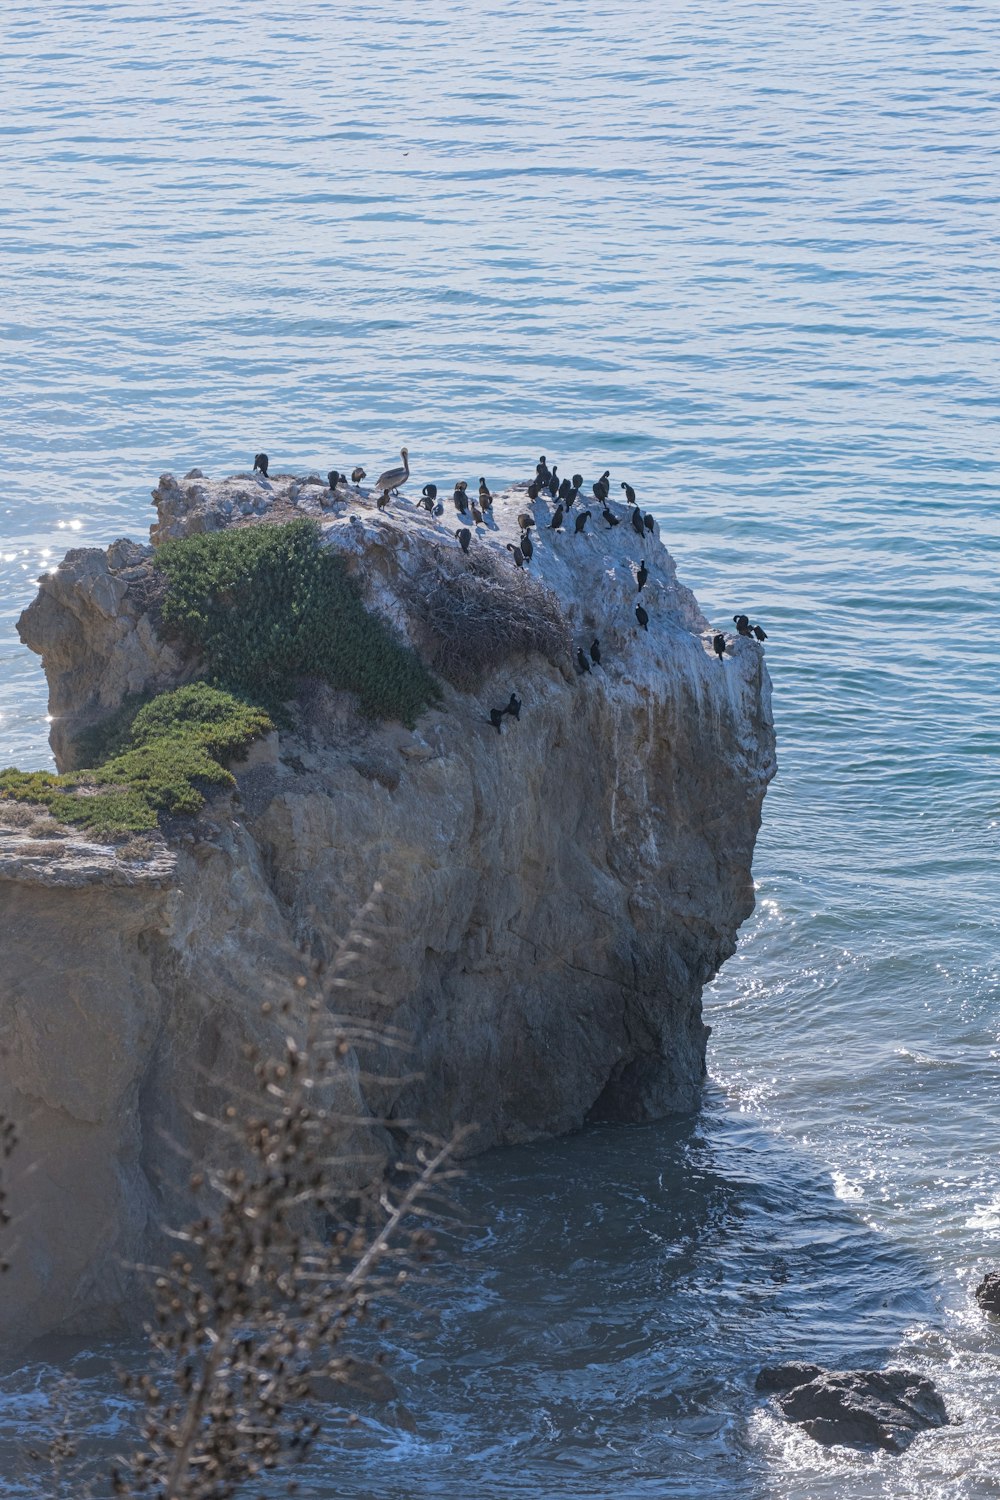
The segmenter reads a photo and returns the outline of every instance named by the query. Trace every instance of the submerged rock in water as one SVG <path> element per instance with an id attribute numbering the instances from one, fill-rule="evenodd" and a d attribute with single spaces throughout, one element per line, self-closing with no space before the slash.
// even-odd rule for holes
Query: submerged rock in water
<path id="1" fill-rule="evenodd" d="M 121 1321 L 130 1296 L 126 1264 L 151 1260 L 159 1224 L 187 1217 L 185 1161 L 203 1159 L 212 1133 L 192 1119 L 192 1105 L 209 1115 L 243 1082 L 245 1046 L 280 1044 L 281 1024 L 261 1018 L 260 999 L 287 993 L 304 962 L 328 963 L 377 882 L 386 892 L 369 923 L 358 987 L 340 998 L 372 1030 L 411 1036 L 412 1052 L 359 1056 L 344 1080 L 343 1110 L 358 1126 L 350 1155 L 373 1171 L 392 1145 L 376 1122 L 388 1119 L 397 1140 L 412 1126 L 447 1134 L 456 1122 L 476 1125 L 469 1150 L 574 1130 L 587 1119 L 641 1120 L 696 1107 L 706 1059 L 701 989 L 734 950 L 738 928 L 754 907 L 751 861 L 765 790 L 775 768 L 769 678 L 758 642 L 733 636 L 724 663 L 712 653 L 712 630 L 659 538 L 623 527 L 578 535 L 548 529 L 549 507 L 519 486 L 497 496 L 466 557 L 449 526 L 400 495 L 383 514 L 361 493 L 273 474 L 222 481 L 160 479 L 154 540 L 312 516 L 357 581 L 367 608 L 390 624 L 442 679 L 442 700 L 408 727 L 364 717 L 354 696 L 315 680 L 289 683 L 289 723 L 234 766 L 239 794 L 222 793 L 147 859 L 130 862 L 83 839 L 70 881 L 57 859 L 25 858 L 25 838 L 0 835 L 4 1029 L 0 1107 L 22 1126 L 21 1160 L 38 1168 L 11 1187 L 20 1247 L 0 1285 L 0 1325 L 7 1336 L 102 1330 Z M 76 765 L 76 736 L 132 695 L 173 687 L 200 669 L 160 632 L 164 582 L 151 549 L 124 543 L 70 553 L 22 616 L 18 630 L 49 672 L 54 751 L 62 770 Z M 515 569 L 505 545 L 520 538 L 526 508 L 537 518 L 530 572 Z M 583 679 L 575 671 L 575 649 L 600 637 L 602 661 Z M 644 559 L 648 632 L 635 625 L 636 572 Z M 489 713 L 515 696 L 521 707 L 495 727 Z"/>
<path id="2" fill-rule="evenodd" d="M 921 1431 L 946 1425 L 949 1419 L 942 1398 L 931 1381 L 915 1372 L 903 1370 L 873 1371 L 832 1371 L 812 1364 L 791 1363 L 762 1369 L 756 1381 L 756 1389 L 776 1393 L 776 1404 L 786 1419 L 800 1425 L 812 1438 L 825 1445 L 840 1445 L 864 1449 L 877 1448 L 900 1454 Z"/>
<path id="3" fill-rule="evenodd" d="M 976 1289 L 975 1296 L 980 1307 L 985 1311 L 992 1313 L 1000 1314 L 1000 1272 L 987 1272 Z"/>

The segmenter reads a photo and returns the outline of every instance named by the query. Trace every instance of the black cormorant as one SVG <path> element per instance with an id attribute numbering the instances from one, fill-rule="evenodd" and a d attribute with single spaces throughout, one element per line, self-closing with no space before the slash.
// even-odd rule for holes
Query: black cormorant
<path id="1" fill-rule="evenodd" d="M 645 537 L 645 529 L 642 516 L 638 509 L 630 510 L 630 514 L 632 527 L 640 537 Z"/>
<path id="2" fill-rule="evenodd" d="M 635 613 L 638 623 L 644 630 L 648 630 L 648 624 L 649 616 L 647 612 L 641 604 L 637 604 L 635 608 Z"/>
<path id="3" fill-rule="evenodd" d="M 590 649 L 591 660 L 596 664 L 601 664 L 601 652 L 598 638 L 595 638 L 592 643 Z"/>
<path id="4" fill-rule="evenodd" d="M 561 504 L 556 507 L 549 525 L 549 529 L 559 529 L 562 525 L 564 517 L 564 509 Z"/>
<path id="5" fill-rule="evenodd" d="M 577 661 L 578 669 L 581 674 L 590 673 L 591 669 L 590 662 L 581 647 L 577 649 Z"/>
<path id="6" fill-rule="evenodd" d="M 512 691 L 509 702 L 503 712 L 519 720 L 520 712 L 522 704 L 521 700 L 517 698 L 516 693 Z"/>
<path id="7" fill-rule="evenodd" d="M 713 648 L 721 663 L 726 649 L 726 639 L 724 633 L 716 633 L 713 638 Z"/>
<path id="8" fill-rule="evenodd" d="M 752 628 L 753 634 L 759 642 L 762 642 L 768 638 L 766 632 L 758 625 L 754 625 Z"/>
<path id="9" fill-rule="evenodd" d="M 352 470 L 351 477 L 352 482 L 356 485 L 360 483 L 360 481 L 366 477 L 366 470 L 361 466 L 357 466 Z"/>
<path id="10" fill-rule="evenodd" d="M 646 531 L 654 535 L 655 519 L 650 513 L 646 513 L 643 518 L 643 523 Z"/>
<path id="11" fill-rule="evenodd" d="M 259 472 L 267 479 L 269 459 L 266 453 L 260 452 L 255 455 L 254 460 L 253 472 Z"/>
<path id="12" fill-rule="evenodd" d="M 492 708 L 489 715 L 491 724 L 496 728 L 498 734 L 502 733 L 501 725 L 505 710 Z"/>
<path id="13" fill-rule="evenodd" d="M 620 520 L 612 513 L 606 504 L 602 510 L 602 514 L 609 527 L 612 528 L 620 524 Z"/>
<path id="14" fill-rule="evenodd" d="M 519 569 L 524 567 L 524 555 L 522 549 L 514 544 L 508 542 L 505 549 L 511 552 L 515 564 Z"/>
<path id="15" fill-rule="evenodd" d="M 591 512 L 588 510 L 578 515 L 575 520 L 575 534 L 580 534 L 584 532 L 587 520 L 591 517 Z"/>
<path id="16" fill-rule="evenodd" d="M 458 529 L 454 533 L 461 545 L 463 552 L 468 554 L 470 543 L 472 539 L 472 533 L 468 527 L 463 527 Z"/>
<path id="17" fill-rule="evenodd" d="M 638 591 L 641 592 L 647 581 L 649 573 L 643 558 L 641 562 L 640 567 L 637 573 L 637 579 Z"/>
<path id="18" fill-rule="evenodd" d="M 636 494 L 634 488 L 623 481 L 620 486 L 625 493 L 628 504 L 633 505 L 636 503 Z"/>
<path id="19" fill-rule="evenodd" d="M 530 539 L 530 536 L 526 531 L 520 538 L 519 544 L 525 561 L 530 562 L 533 555 L 533 545 Z"/>

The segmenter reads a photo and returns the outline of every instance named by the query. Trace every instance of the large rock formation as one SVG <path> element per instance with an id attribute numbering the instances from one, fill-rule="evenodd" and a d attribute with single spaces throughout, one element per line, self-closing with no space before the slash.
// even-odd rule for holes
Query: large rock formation
<path id="1" fill-rule="evenodd" d="M 13 1205 L 17 1219 L 12 1271 L 0 1285 L 0 1323 L 9 1334 L 105 1328 L 123 1314 L 128 1262 L 142 1257 L 187 1166 L 183 1152 L 204 1149 L 191 1124 L 190 1102 L 216 1099 L 240 1077 L 242 1044 L 267 1032 L 257 1001 L 288 986 L 308 955 L 327 959 L 377 882 L 383 887 L 365 981 L 346 1006 L 413 1039 L 398 1080 L 353 1085 L 351 1111 L 448 1131 L 455 1122 L 475 1122 L 472 1150 L 572 1130 L 589 1118 L 637 1120 L 696 1107 L 705 1063 L 701 989 L 733 950 L 738 927 L 754 907 L 751 862 L 764 792 L 775 768 L 769 685 L 760 645 L 734 635 L 723 663 L 711 651 L 711 630 L 659 539 L 626 525 L 578 534 L 548 530 L 549 505 L 528 502 L 523 486 L 501 495 L 464 559 L 450 514 L 439 520 L 400 498 L 383 514 L 362 494 L 284 475 L 211 482 L 199 475 L 159 481 L 154 539 L 307 513 L 321 519 L 326 543 L 347 555 L 372 609 L 383 614 L 424 653 L 441 652 L 442 611 L 478 568 L 487 593 L 516 575 L 504 544 L 517 540 L 519 511 L 537 515 L 532 574 L 564 639 L 560 652 L 510 658 L 472 691 L 451 686 L 413 728 L 364 720 L 351 697 L 315 683 L 299 685 L 295 727 L 256 747 L 238 773 L 240 796 L 219 798 L 150 853 L 99 847 L 75 833 L 44 845 L 0 821 L 1 991 L 6 1049 L 1 1106 L 23 1125 Z M 62 770 L 74 766 L 73 736 L 131 693 L 171 686 L 197 668 L 159 633 L 153 550 L 120 541 L 106 551 L 71 551 L 18 623 L 23 641 L 41 655 L 50 679 L 54 753 Z M 636 623 L 636 566 L 646 558 L 648 632 Z M 524 708 L 497 733 L 488 716 L 515 689 Z M 600 637 L 602 665 L 579 675 L 574 652 Z"/>

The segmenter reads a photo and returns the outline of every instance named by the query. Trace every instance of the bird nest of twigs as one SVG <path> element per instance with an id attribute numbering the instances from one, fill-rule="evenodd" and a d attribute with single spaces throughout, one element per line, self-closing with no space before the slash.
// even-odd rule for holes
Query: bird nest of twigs
<path id="1" fill-rule="evenodd" d="M 514 569 L 506 555 L 501 558 L 491 548 L 479 548 L 468 556 L 439 556 L 438 566 L 409 582 L 409 602 L 422 638 L 420 653 L 430 668 L 460 690 L 469 691 L 516 657 L 538 654 L 556 663 L 570 652 L 570 630 L 555 593 L 524 572 Z"/>

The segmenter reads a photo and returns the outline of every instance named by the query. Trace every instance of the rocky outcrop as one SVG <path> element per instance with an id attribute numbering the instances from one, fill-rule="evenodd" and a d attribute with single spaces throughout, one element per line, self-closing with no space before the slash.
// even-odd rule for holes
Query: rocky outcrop
<path id="1" fill-rule="evenodd" d="M 380 1082 L 354 1081 L 349 1113 L 447 1131 L 458 1121 L 477 1125 L 470 1150 L 572 1130 L 589 1118 L 637 1120 L 696 1106 L 705 1063 L 701 988 L 733 950 L 738 927 L 753 908 L 752 851 L 774 758 L 768 679 L 760 645 L 733 635 L 724 663 L 711 652 L 711 629 L 657 536 L 638 537 L 630 525 L 578 535 L 547 529 L 550 508 L 517 487 L 499 497 L 464 559 L 449 515 L 440 521 L 401 498 L 382 515 L 364 495 L 286 476 L 211 482 L 199 475 L 158 484 L 156 538 L 309 514 L 321 519 L 325 543 L 347 556 L 368 602 L 421 650 L 427 649 L 428 600 L 477 567 L 487 588 L 542 589 L 560 621 L 561 654 L 510 657 L 471 692 L 444 683 L 442 702 L 408 728 L 365 720 L 353 699 L 316 682 L 298 684 L 294 724 L 235 766 L 240 795 L 219 798 L 154 856 L 132 860 L 74 837 L 57 858 L 25 858 L 25 837 L 0 831 L 0 898 L 5 964 L 0 983 L 8 1054 L 0 1106 L 23 1123 L 20 1159 L 34 1170 L 14 1185 L 19 1250 L 0 1289 L 0 1324 L 18 1333 L 105 1328 L 126 1305 L 124 1263 L 143 1258 L 160 1219 L 182 1206 L 186 1161 L 206 1147 L 190 1117 L 192 1099 L 205 1109 L 240 1078 L 243 1043 L 269 1036 L 257 1001 L 287 988 L 307 955 L 322 966 L 377 883 L 383 888 L 363 985 L 347 1001 L 368 1022 L 412 1038 L 405 1067 L 382 1060 Z M 106 552 L 70 552 L 18 624 L 49 672 L 57 762 L 73 766 L 73 733 L 131 693 L 171 686 L 195 669 L 158 630 L 158 578 L 150 549 L 119 542 Z M 538 517 L 531 585 L 515 573 L 506 549 L 526 508 Z M 646 558 L 648 632 L 635 621 L 636 568 Z M 515 689 L 524 707 L 497 732 L 488 717 Z M 579 675 L 574 651 L 600 637 L 602 665 Z"/>
<path id="2" fill-rule="evenodd" d="M 948 1424 L 945 1404 L 931 1381 L 912 1371 L 832 1371 L 812 1364 L 791 1363 L 763 1369 L 757 1378 L 756 1389 L 775 1393 L 775 1403 L 785 1418 L 800 1425 L 807 1434 L 825 1446 L 840 1445 L 862 1449 L 880 1449 L 897 1454 L 903 1451 L 920 1432 Z"/>
<path id="3" fill-rule="evenodd" d="M 49 689 L 50 743 L 60 771 L 77 770 L 79 757 L 74 741 L 80 732 L 108 715 L 130 695 L 168 688 L 194 675 L 198 663 L 184 660 L 157 631 L 156 598 L 162 585 L 152 566 L 153 549 L 122 538 L 107 549 L 86 548 L 69 551 L 60 566 L 40 579 L 38 595 L 17 622 L 20 637 L 35 650 L 41 646 Z"/>
<path id="4" fill-rule="evenodd" d="M 975 1294 L 978 1305 L 985 1311 L 995 1314 L 1000 1314 L 1000 1272 L 987 1272 L 976 1288 Z"/>

